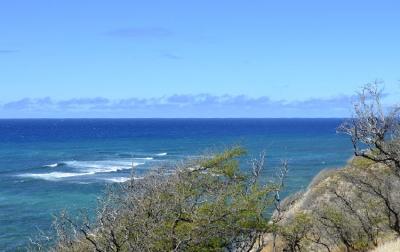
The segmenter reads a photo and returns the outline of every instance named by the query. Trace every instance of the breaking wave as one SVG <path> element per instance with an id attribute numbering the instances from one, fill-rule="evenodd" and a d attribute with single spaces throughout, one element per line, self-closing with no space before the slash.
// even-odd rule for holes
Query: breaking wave
<path id="1" fill-rule="evenodd" d="M 56 180 L 64 178 L 80 176 L 91 175 L 91 173 L 80 173 L 62 172 L 52 172 L 48 173 L 30 173 L 18 175 L 21 177 L 26 177 L 39 179 L 50 180 Z"/>
<path id="2" fill-rule="evenodd" d="M 20 177 L 26 177 L 38 179 L 51 180 L 58 180 L 71 177 L 87 176 L 92 175 L 99 173 L 107 173 L 120 171 L 124 170 L 128 170 L 145 163 L 141 162 L 136 162 L 128 160 L 106 160 L 102 161 L 69 161 L 58 163 L 50 164 L 43 167 L 54 168 L 60 166 L 62 166 L 68 169 L 68 171 L 61 171 L 45 173 L 26 173 L 18 175 Z M 121 182 L 121 177 L 120 180 L 114 182 Z"/>
<path id="3" fill-rule="evenodd" d="M 42 167 L 55 168 L 62 165 L 62 163 L 56 163 L 52 164 L 45 165 Z"/>
<path id="4" fill-rule="evenodd" d="M 145 157 L 141 158 L 133 158 L 136 160 L 152 160 L 155 158 L 151 157 Z"/>
<path id="5" fill-rule="evenodd" d="M 115 183 L 123 183 L 127 181 L 131 180 L 131 177 L 115 177 L 111 178 L 108 178 L 104 180 Z M 134 180 L 143 179 L 143 177 L 135 177 L 133 178 Z"/>
<path id="6" fill-rule="evenodd" d="M 128 177 L 116 177 L 112 178 L 108 178 L 104 180 L 115 183 L 123 183 L 130 180 L 130 178 Z"/>
<path id="7" fill-rule="evenodd" d="M 105 160 L 107 161 L 69 161 L 65 162 L 66 165 L 71 168 L 79 170 L 80 172 L 93 173 L 102 173 L 113 172 L 130 169 L 139 165 L 143 165 L 145 163 L 141 162 L 123 161 Z"/>

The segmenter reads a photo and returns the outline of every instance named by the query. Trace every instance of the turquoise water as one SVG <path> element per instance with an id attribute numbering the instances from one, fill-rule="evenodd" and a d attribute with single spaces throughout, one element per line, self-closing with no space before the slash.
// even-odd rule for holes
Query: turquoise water
<path id="1" fill-rule="evenodd" d="M 290 170 L 286 191 L 292 193 L 307 186 L 314 175 L 322 169 L 342 166 L 352 154 L 350 141 L 344 136 L 336 135 L 336 127 L 343 121 L 339 119 L 106 119 L 44 120 L 0 120 L 0 251 L 12 251 L 18 248 L 23 248 L 31 237 L 40 230 L 47 231 L 51 225 L 52 215 L 66 208 L 72 210 L 95 207 L 97 198 L 108 183 L 117 183 L 125 181 L 130 176 L 132 164 L 138 177 L 143 176 L 148 170 L 161 165 L 190 157 L 195 157 L 209 151 L 217 151 L 236 144 L 240 144 L 249 150 L 249 157 L 255 157 L 264 149 L 267 153 L 269 170 L 263 175 L 267 178 L 282 160 L 288 160 Z"/>

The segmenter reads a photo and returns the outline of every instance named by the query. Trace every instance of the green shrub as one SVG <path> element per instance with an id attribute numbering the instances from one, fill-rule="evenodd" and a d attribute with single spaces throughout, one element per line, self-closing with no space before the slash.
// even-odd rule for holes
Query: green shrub
<path id="1" fill-rule="evenodd" d="M 66 215 L 58 223 L 57 233 L 59 238 L 54 250 L 61 251 L 75 251 L 75 248 L 82 247 L 100 251 L 223 251 L 227 249 L 246 250 L 251 248 L 262 242 L 262 236 L 271 229 L 270 216 L 267 211 L 272 205 L 274 201 L 274 196 L 281 186 L 281 182 L 262 184 L 258 178 L 264 162 L 253 162 L 250 173 L 241 172 L 238 159 L 246 153 L 242 148 L 233 148 L 211 158 L 196 160 L 176 169 L 175 173 L 167 175 L 162 169 L 152 173 L 141 180 L 133 180 L 121 186 L 112 188 L 103 199 L 98 211 L 97 221 L 92 225 L 85 222 L 79 226 Z"/>

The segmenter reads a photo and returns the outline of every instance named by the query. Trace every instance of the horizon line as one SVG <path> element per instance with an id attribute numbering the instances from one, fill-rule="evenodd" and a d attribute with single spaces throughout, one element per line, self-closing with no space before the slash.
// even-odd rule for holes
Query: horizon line
<path id="1" fill-rule="evenodd" d="M 53 120 L 51 119 L 58 120 L 72 120 L 91 119 L 95 120 L 98 119 L 102 120 L 107 119 L 113 119 L 117 120 L 132 119 L 348 119 L 352 117 L 32 117 L 20 118 L 16 117 L 18 118 L 0 118 L 0 120 Z"/>

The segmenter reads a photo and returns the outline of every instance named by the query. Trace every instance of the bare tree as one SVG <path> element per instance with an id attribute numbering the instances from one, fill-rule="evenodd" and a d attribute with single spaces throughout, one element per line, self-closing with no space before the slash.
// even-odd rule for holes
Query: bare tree
<path id="1" fill-rule="evenodd" d="M 363 87 L 361 91 L 358 95 L 358 100 L 354 105 L 354 114 L 352 119 L 345 122 L 337 130 L 350 136 L 353 145 L 356 162 L 361 162 L 362 169 L 356 169 L 352 172 L 343 173 L 341 178 L 355 187 L 354 191 L 359 197 L 350 201 L 344 195 L 336 193 L 337 198 L 341 200 L 349 211 L 359 220 L 363 229 L 375 246 L 377 244 L 376 237 L 378 232 L 381 227 L 376 226 L 375 220 L 380 217 L 375 212 L 384 213 L 389 228 L 400 235 L 400 202 L 399 198 L 400 182 L 400 106 L 395 106 L 391 108 L 385 108 L 382 104 L 382 90 L 379 89 L 379 82 L 376 81 Z M 371 205 L 371 201 L 379 205 L 379 210 L 367 212 L 363 212 L 356 208 L 354 204 L 358 204 L 358 208 L 365 210 Z"/>
<path id="2" fill-rule="evenodd" d="M 388 165 L 399 175 L 400 173 L 400 106 L 395 106 L 390 109 L 385 109 L 382 104 L 382 92 L 379 88 L 379 82 L 376 81 L 363 87 L 361 91 L 358 95 L 358 100 L 354 105 L 354 114 L 352 119 L 342 124 L 338 129 L 339 132 L 344 133 L 350 136 L 353 144 L 355 156 L 363 157 L 370 160 Z"/>

